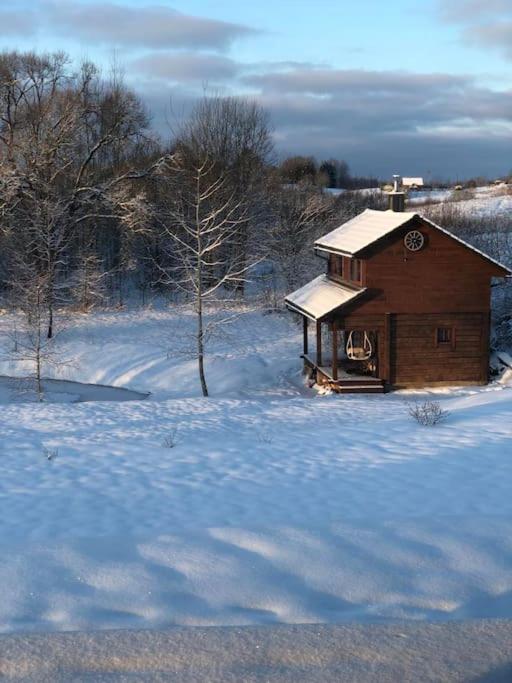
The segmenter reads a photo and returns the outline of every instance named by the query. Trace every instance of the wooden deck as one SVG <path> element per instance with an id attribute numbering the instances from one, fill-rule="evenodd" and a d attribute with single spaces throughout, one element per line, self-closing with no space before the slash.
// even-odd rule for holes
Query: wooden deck
<path id="1" fill-rule="evenodd" d="M 341 362 L 338 371 L 338 378 L 334 379 L 332 373 L 332 367 L 323 363 L 319 367 L 311 357 L 303 355 L 305 367 L 310 376 L 316 376 L 316 381 L 320 384 L 327 385 L 334 391 L 338 393 L 384 393 L 385 389 L 384 381 L 382 379 L 368 375 L 355 374 L 347 372 L 343 367 Z"/>

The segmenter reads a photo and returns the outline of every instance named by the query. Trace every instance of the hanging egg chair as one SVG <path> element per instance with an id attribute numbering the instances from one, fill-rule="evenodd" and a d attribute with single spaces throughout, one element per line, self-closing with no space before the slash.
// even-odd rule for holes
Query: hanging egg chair
<path id="1" fill-rule="evenodd" d="M 370 359 L 373 354 L 373 348 L 370 337 L 366 331 L 363 333 L 359 333 L 361 337 L 354 339 L 354 333 L 357 332 L 353 330 L 349 333 L 346 345 L 346 355 L 351 360 L 362 361 Z"/>

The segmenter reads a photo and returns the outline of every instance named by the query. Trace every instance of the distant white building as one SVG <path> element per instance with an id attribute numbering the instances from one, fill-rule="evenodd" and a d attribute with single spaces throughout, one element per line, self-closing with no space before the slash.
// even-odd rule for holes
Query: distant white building
<path id="1" fill-rule="evenodd" d="M 402 185 L 404 189 L 418 189 L 424 187 L 424 181 L 422 177 L 402 177 Z"/>

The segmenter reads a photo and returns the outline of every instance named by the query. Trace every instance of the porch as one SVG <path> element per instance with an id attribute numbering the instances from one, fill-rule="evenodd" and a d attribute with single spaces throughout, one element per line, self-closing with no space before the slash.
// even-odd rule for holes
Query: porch
<path id="1" fill-rule="evenodd" d="M 337 393 L 384 393 L 385 389 L 384 381 L 377 377 L 365 374 L 359 374 L 355 372 L 342 360 L 338 361 L 338 366 L 337 373 L 333 373 L 332 364 L 324 365 L 319 366 L 313 358 L 303 354 L 304 366 L 305 373 L 313 380 L 319 384 L 327 386 Z"/>
<path id="2" fill-rule="evenodd" d="M 308 333 L 309 321 L 307 317 L 303 316 L 303 352 L 301 356 L 304 362 L 304 370 L 309 378 L 319 384 L 327 386 L 334 391 L 340 393 L 384 393 L 386 389 L 385 381 L 378 376 L 377 335 L 375 335 L 369 349 L 364 358 L 359 359 L 346 356 L 347 331 L 339 329 L 339 323 L 334 320 L 324 324 L 328 329 L 330 336 L 329 348 L 324 351 L 322 336 L 322 321 L 316 321 L 316 332 L 315 336 L 316 348 L 314 352 L 310 352 Z"/>
<path id="3" fill-rule="evenodd" d="M 286 297 L 285 302 L 288 308 L 299 314 L 303 321 L 303 351 L 304 369 L 308 376 L 317 383 L 326 385 L 340 393 L 383 393 L 389 383 L 382 378 L 390 376 L 386 373 L 387 355 L 379 353 L 379 342 L 384 344 L 383 348 L 389 348 L 389 319 L 376 320 L 370 317 L 349 315 L 363 298 L 367 289 L 334 281 L 325 275 L 321 275 Z M 310 352 L 308 333 L 309 322 L 313 324 L 315 331 L 313 335 L 313 352 Z M 379 377 L 379 354 L 381 359 L 380 364 L 384 374 Z"/>

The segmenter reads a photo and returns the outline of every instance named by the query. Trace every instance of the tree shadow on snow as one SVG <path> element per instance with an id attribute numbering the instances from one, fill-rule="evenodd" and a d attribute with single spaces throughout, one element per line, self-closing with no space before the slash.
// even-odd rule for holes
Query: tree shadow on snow
<path id="1" fill-rule="evenodd" d="M 477 677 L 478 678 L 471 679 L 470 683 L 510 683 L 512 680 L 512 663 L 508 663 L 484 674 Z"/>

